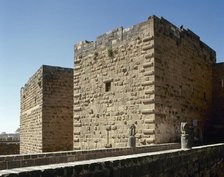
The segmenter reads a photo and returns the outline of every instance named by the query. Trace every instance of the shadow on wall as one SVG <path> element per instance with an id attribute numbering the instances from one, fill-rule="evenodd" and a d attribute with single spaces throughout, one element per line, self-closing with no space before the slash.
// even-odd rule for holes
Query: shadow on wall
<path id="1" fill-rule="evenodd" d="M 8 141 L 6 142 L 0 142 L 0 155 L 8 155 L 15 154 L 19 154 L 19 141 Z"/>

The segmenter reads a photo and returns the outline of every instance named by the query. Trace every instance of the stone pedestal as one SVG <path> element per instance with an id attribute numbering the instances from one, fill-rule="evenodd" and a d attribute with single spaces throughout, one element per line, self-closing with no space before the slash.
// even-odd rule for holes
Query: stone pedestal
<path id="1" fill-rule="evenodd" d="M 128 147 L 131 148 L 135 148 L 136 146 L 136 137 L 134 136 L 129 136 L 128 141 Z"/>
<path id="2" fill-rule="evenodd" d="M 187 122 L 182 122 L 181 125 L 181 148 L 184 149 L 191 149 L 192 145 L 192 135 L 191 131 L 192 133 L 191 129 L 192 130 L 189 126 Z"/>
<path id="3" fill-rule="evenodd" d="M 189 134 L 182 134 L 181 137 L 181 148 L 184 149 L 191 149 L 192 145 L 191 143 L 190 136 Z"/>

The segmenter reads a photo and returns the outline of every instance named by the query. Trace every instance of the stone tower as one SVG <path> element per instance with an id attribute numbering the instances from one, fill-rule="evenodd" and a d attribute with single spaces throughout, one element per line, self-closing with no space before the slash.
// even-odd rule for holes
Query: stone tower
<path id="1" fill-rule="evenodd" d="M 49 66 L 42 66 L 29 80 L 26 84 L 21 90 L 21 97 L 20 130 L 20 153 L 34 153 L 54 151 L 72 150 L 73 146 L 73 122 L 72 118 L 73 114 L 73 69 Z"/>
<path id="2" fill-rule="evenodd" d="M 136 127 L 136 138 L 137 146 L 142 146 L 157 143 L 175 142 L 179 140 L 180 126 L 180 121 L 194 122 L 195 126 L 199 127 L 200 134 L 203 134 L 203 128 L 204 124 L 209 118 L 211 114 L 212 102 L 212 69 L 216 59 L 215 51 L 202 42 L 198 36 L 188 29 L 179 28 L 169 22 L 163 18 L 152 16 L 146 21 L 126 29 L 121 27 L 98 37 L 95 42 L 84 41 L 75 45 L 74 90 L 74 135 L 74 149 L 90 149 L 108 147 L 126 147 L 128 139 L 129 129 L 133 123 Z"/>

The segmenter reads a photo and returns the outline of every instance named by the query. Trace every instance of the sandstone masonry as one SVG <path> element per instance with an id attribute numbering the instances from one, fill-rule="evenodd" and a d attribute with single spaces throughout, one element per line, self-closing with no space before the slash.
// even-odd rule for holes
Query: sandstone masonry
<path id="1" fill-rule="evenodd" d="M 213 90 L 212 109 L 212 113 L 211 117 L 213 117 L 207 122 L 207 126 L 208 130 L 206 132 L 207 135 L 210 141 L 213 141 L 220 142 L 220 140 L 224 141 L 224 97 L 224 63 L 218 63 L 213 66 Z"/>
<path id="2" fill-rule="evenodd" d="M 96 41 L 83 41 L 75 45 L 74 70 L 72 75 L 72 69 L 67 69 L 44 66 L 35 73 L 25 86 L 21 94 L 21 153 L 40 152 L 64 150 L 83 150 L 103 148 L 114 148 L 127 147 L 128 138 L 130 133 L 130 127 L 134 125 L 136 132 L 136 140 L 137 146 L 145 146 L 153 144 L 180 142 L 180 122 L 187 122 L 194 127 L 196 140 L 203 141 L 206 137 L 213 141 L 215 137 L 224 137 L 223 101 L 224 78 L 223 80 L 224 64 L 216 64 L 216 55 L 215 51 L 202 42 L 199 37 L 190 30 L 182 27 L 177 27 L 162 17 L 151 16 L 146 21 L 125 29 L 121 27 L 97 37 Z"/>
<path id="3" fill-rule="evenodd" d="M 84 41 L 75 45 L 74 94 L 74 149 L 90 149 L 106 147 L 123 147 L 127 146 L 130 125 L 135 124 L 137 133 L 137 146 L 142 146 L 155 143 L 177 142 L 180 138 L 180 121 L 186 121 L 197 126 L 198 134 L 198 138 L 203 139 L 205 122 L 211 118 L 212 104 L 212 75 L 213 67 L 216 61 L 215 51 L 202 42 L 198 36 L 188 29 L 178 28 L 163 18 L 152 16 L 146 21 L 126 29 L 119 28 L 98 37 L 95 42 Z"/>
<path id="4" fill-rule="evenodd" d="M 206 177 L 224 177 L 224 144 L 218 144 L 203 146 L 195 147 L 191 150 L 186 150 L 178 149 L 155 152 L 128 155 L 124 156 L 111 157 L 80 161 L 79 162 L 75 161 L 67 163 L 61 163 L 57 164 L 28 167 L 18 168 L 6 170 L 0 170 L 0 177 L 24 177 L 28 176 L 43 177 L 89 177 L 134 177 L 153 177 L 157 176 L 162 177 L 179 177 L 186 176 L 197 177 L 201 176 Z"/>
<path id="5" fill-rule="evenodd" d="M 7 141 L 9 142 L 0 142 L 0 156 L 3 155 L 19 154 L 19 142 L 11 142 Z M 0 163 L 1 165 L 1 161 Z"/>
<path id="6" fill-rule="evenodd" d="M 73 135 L 72 137 L 73 127 L 72 123 L 73 109 L 73 86 L 72 82 L 73 74 L 73 70 L 71 69 L 58 67 L 46 66 L 42 66 L 29 80 L 25 86 L 21 90 L 21 111 L 20 134 L 20 153 L 32 153 L 65 150 L 72 150 L 72 143 Z"/>

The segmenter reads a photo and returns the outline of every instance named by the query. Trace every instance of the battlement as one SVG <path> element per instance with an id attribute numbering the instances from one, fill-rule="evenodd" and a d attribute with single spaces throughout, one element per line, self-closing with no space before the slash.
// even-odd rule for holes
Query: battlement
<path id="1" fill-rule="evenodd" d="M 149 17 L 146 21 L 139 23 L 128 28 L 126 28 L 120 27 L 113 30 L 105 33 L 101 35 L 96 38 L 96 41 L 87 41 L 87 40 L 79 42 L 80 43 L 75 44 L 75 55 L 81 57 L 85 56 L 94 52 L 100 49 L 111 48 L 123 42 L 127 42 L 131 39 L 133 39 L 141 37 L 142 31 L 151 28 L 150 35 L 153 36 L 154 32 L 156 24 L 158 24 L 159 30 L 162 31 L 171 37 L 180 42 L 182 38 L 188 38 L 193 42 L 199 45 L 203 50 L 203 48 L 208 51 L 214 56 L 211 60 L 214 62 L 216 61 L 215 57 L 216 55 L 215 51 L 207 45 L 202 41 L 201 41 L 200 37 L 189 29 L 185 29 L 182 25 L 180 28 L 176 26 L 164 18 L 153 15 Z"/>
<path id="2" fill-rule="evenodd" d="M 144 26 L 147 25 L 149 25 L 151 29 L 152 28 L 153 16 L 152 16 L 146 21 L 132 26 L 128 28 L 126 28 L 120 27 L 101 35 L 96 38 L 96 41 L 82 41 L 76 44 L 75 45 L 75 52 L 76 56 L 83 55 L 87 55 L 92 52 L 96 50 L 106 48 L 110 48 L 123 41 L 127 41 L 130 39 L 136 38 L 139 37 L 139 31 L 144 30 Z"/>

